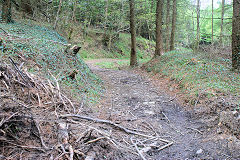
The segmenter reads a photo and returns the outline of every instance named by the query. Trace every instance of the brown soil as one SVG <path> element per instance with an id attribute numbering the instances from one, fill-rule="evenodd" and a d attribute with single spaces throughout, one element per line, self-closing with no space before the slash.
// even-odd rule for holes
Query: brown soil
<path id="1" fill-rule="evenodd" d="M 132 70 L 130 69 L 119 70 L 103 69 L 93 65 L 102 60 L 92 60 L 87 62 L 94 73 L 95 73 L 103 79 L 106 87 L 106 91 L 105 96 L 101 102 L 96 108 L 98 110 L 96 114 L 99 118 L 110 120 L 128 128 L 144 132 L 145 134 L 156 135 L 173 143 L 172 145 L 161 150 L 158 148 L 152 148 L 147 152 L 142 155 L 147 159 L 240 159 L 240 155 L 239 151 L 240 147 L 240 141 L 234 136 L 229 135 L 228 133 L 218 127 L 219 117 L 210 115 L 206 116 L 199 116 L 195 110 L 204 110 L 204 108 L 200 108 L 193 110 L 188 110 L 178 101 L 181 101 L 181 96 L 174 96 L 180 93 L 176 90 L 169 91 L 169 87 L 166 86 L 169 81 L 155 79 L 139 69 Z M 140 159 L 141 157 L 137 155 L 124 152 L 121 156 L 111 157 L 113 159 Z M 137 139 L 137 147 L 142 148 L 146 147 L 145 141 Z M 117 60 L 111 60 L 104 59 L 104 61 L 113 62 Z M 159 146 L 163 146 L 166 144 L 157 142 Z"/>

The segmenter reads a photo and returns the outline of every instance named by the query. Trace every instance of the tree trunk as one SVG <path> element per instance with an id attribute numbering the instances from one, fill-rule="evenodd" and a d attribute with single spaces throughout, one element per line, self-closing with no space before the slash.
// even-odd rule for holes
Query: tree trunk
<path id="1" fill-rule="evenodd" d="M 58 9 L 55 22 L 54 25 L 54 31 L 56 29 L 59 18 L 59 16 L 61 9 L 62 4 L 62 0 L 60 0 L 59 3 Z"/>
<path id="2" fill-rule="evenodd" d="M 195 50 L 198 50 L 199 49 L 200 35 L 200 0 L 197 0 L 197 30 L 196 41 Z"/>
<path id="3" fill-rule="evenodd" d="M 156 45 L 155 56 L 161 56 L 163 54 L 163 50 L 162 35 L 162 12 L 163 4 L 163 0 L 157 0 L 156 16 Z"/>
<path id="4" fill-rule="evenodd" d="M 221 20 L 221 24 L 220 37 L 220 45 L 224 44 L 223 43 L 222 39 L 223 37 L 223 30 L 224 16 L 225 2 L 225 0 L 222 0 L 222 9 Z"/>
<path id="5" fill-rule="evenodd" d="M 74 1 L 73 5 L 72 18 L 72 22 L 76 23 L 77 22 L 76 19 L 76 15 L 75 14 L 77 5 L 77 1 L 75 0 Z"/>
<path id="6" fill-rule="evenodd" d="M 214 27 L 214 0 L 212 0 L 212 41 L 211 41 L 213 45 L 214 33 L 214 29 L 213 31 Z"/>
<path id="7" fill-rule="evenodd" d="M 3 0 L 2 3 L 2 21 L 6 23 L 8 23 L 12 22 L 11 15 L 11 0 Z"/>
<path id="8" fill-rule="evenodd" d="M 232 32 L 232 65 L 233 69 L 240 70 L 240 0 L 233 0 L 233 15 Z"/>
<path id="9" fill-rule="evenodd" d="M 105 16 L 104 29 L 104 34 L 106 34 L 107 30 L 108 14 L 108 10 L 109 2 L 110 1 L 106 0 L 106 5 L 105 12 Z"/>
<path id="10" fill-rule="evenodd" d="M 21 0 L 20 4 L 20 8 L 22 12 L 22 17 L 25 18 L 26 17 L 25 13 L 26 14 L 30 16 L 33 16 L 33 10 L 30 0 Z"/>
<path id="11" fill-rule="evenodd" d="M 175 37 L 176 23 L 176 18 L 177 14 L 176 9 L 177 8 L 176 5 L 176 0 L 173 0 L 173 9 L 172 24 L 171 38 L 170 43 L 170 49 L 171 51 L 175 49 Z"/>
<path id="12" fill-rule="evenodd" d="M 137 64 L 137 60 L 136 45 L 136 36 L 135 21 L 135 14 L 134 7 L 135 3 L 134 0 L 129 0 L 130 10 L 130 22 L 131 38 L 131 51 L 130 66 L 136 66 Z"/>
<path id="13" fill-rule="evenodd" d="M 169 36 L 170 38 L 169 32 L 170 34 L 169 28 L 170 30 L 170 24 L 169 26 L 170 20 L 170 0 L 167 0 L 167 6 L 166 21 L 166 36 L 165 34 L 166 38 L 165 51 L 168 52 L 169 50 L 169 45 L 170 41 L 169 43 L 170 39 Z"/>

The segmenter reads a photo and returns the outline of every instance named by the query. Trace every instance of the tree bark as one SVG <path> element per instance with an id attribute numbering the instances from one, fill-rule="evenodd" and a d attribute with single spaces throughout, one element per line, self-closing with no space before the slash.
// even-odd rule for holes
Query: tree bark
<path id="1" fill-rule="evenodd" d="M 200 0 L 197 0 L 197 30 L 196 41 L 195 50 L 198 50 L 199 48 L 200 34 Z"/>
<path id="2" fill-rule="evenodd" d="M 72 22 L 76 23 L 77 22 L 76 19 L 76 15 L 75 15 L 77 4 L 77 0 L 74 0 L 73 6 L 72 17 Z"/>
<path id="3" fill-rule="evenodd" d="M 223 30 L 224 16 L 225 4 L 225 0 L 222 0 L 222 6 L 221 19 L 221 24 L 220 37 L 220 45 L 224 44 L 223 43 L 222 39 L 223 35 Z"/>
<path id="4" fill-rule="evenodd" d="M 155 56 L 161 56 L 163 54 L 163 50 L 162 35 L 162 12 L 163 4 L 163 0 L 157 0 L 156 16 L 156 45 Z"/>
<path id="5" fill-rule="evenodd" d="M 107 30 L 108 14 L 108 10 L 109 2 L 110 1 L 106 0 L 106 5 L 105 12 L 105 16 L 104 29 L 104 34 L 106 34 Z"/>
<path id="6" fill-rule="evenodd" d="M 169 44 L 170 42 L 169 43 L 170 39 L 170 34 L 169 36 L 170 30 L 169 31 L 170 27 L 170 24 L 169 26 L 170 20 L 170 0 L 167 0 L 167 6 L 166 21 L 166 36 L 165 34 L 166 38 L 165 51 L 168 52 L 169 50 Z"/>
<path id="7" fill-rule="evenodd" d="M 131 38 L 131 53 L 130 62 L 130 66 L 136 66 L 138 65 L 137 60 L 136 45 L 136 36 L 135 21 L 135 14 L 134 7 L 135 3 L 134 0 L 129 0 L 130 10 L 130 22 Z"/>
<path id="8" fill-rule="evenodd" d="M 212 36 L 211 34 L 212 38 L 212 41 L 211 41 L 213 45 L 214 33 L 214 0 L 212 0 Z"/>
<path id="9" fill-rule="evenodd" d="M 21 0 L 20 4 L 20 8 L 22 12 L 23 16 L 23 18 L 25 18 L 25 14 L 30 15 L 28 16 L 33 16 L 33 8 L 31 4 L 31 1 L 29 0 Z"/>
<path id="10" fill-rule="evenodd" d="M 232 65 L 233 69 L 240 70 L 240 0 L 233 0 L 233 15 L 232 32 Z"/>
<path id="11" fill-rule="evenodd" d="M 170 51 L 174 50 L 175 48 L 175 37 L 176 23 L 177 11 L 176 10 L 177 6 L 176 8 L 177 3 L 176 5 L 176 0 L 173 0 L 173 9 L 172 24 L 171 38 L 170 43 Z"/>
<path id="12" fill-rule="evenodd" d="M 12 22 L 11 13 L 11 0 L 3 0 L 2 3 L 2 21 L 6 23 L 8 23 Z"/>
<path id="13" fill-rule="evenodd" d="M 59 16 L 61 9 L 62 4 L 62 0 L 60 0 L 59 3 L 58 9 L 55 22 L 54 25 L 54 31 L 56 29 L 59 18 Z"/>

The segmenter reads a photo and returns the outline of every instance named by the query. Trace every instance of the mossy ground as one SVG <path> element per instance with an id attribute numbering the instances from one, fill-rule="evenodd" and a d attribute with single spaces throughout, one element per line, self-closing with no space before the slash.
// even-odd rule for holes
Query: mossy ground
<path id="1" fill-rule="evenodd" d="M 0 58 L 3 62 L 8 63 L 8 56 L 14 59 L 16 63 L 21 64 L 23 63 L 23 69 L 26 69 L 33 74 L 39 74 L 47 78 L 55 81 L 57 80 L 64 92 L 68 92 L 70 96 L 76 99 L 88 99 L 89 102 L 94 102 L 99 95 L 102 90 L 102 83 L 100 79 L 95 75 L 91 71 L 88 67 L 80 57 L 79 55 L 74 57 L 64 52 L 67 43 L 68 43 L 66 39 L 50 28 L 36 25 L 30 21 L 22 23 L 17 22 L 10 24 L 6 24 L 0 23 L 0 27 L 3 30 L 0 30 L 1 38 L 3 40 L 3 44 L 1 47 Z M 78 73 L 74 80 L 70 79 L 68 76 L 72 71 L 77 71 Z"/>
<path id="2" fill-rule="evenodd" d="M 161 74 L 163 76 L 168 77 L 178 83 L 180 88 L 189 98 L 194 100 L 190 103 L 195 104 L 197 98 L 203 95 L 207 98 L 230 95 L 235 96 L 234 103 L 240 105 L 239 92 L 240 94 L 240 74 L 232 71 L 231 66 L 231 60 L 229 59 L 219 57 L 212 59 L 207 58 L 205 54 L 199 53 L 193 53 L 192 50 L 185 49 L 181 49 L 165 53 L 164 55 L 150 62 L 145 65 L 147 71 Z"/>

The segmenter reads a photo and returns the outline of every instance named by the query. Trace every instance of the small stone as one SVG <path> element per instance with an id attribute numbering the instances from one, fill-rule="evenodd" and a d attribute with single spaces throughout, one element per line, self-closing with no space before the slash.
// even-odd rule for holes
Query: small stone
<path id="1" fill-rule="evenodd" d="M 221 128 L 219 127 L 217 130 L 217 134 L 221 134 L 222 132 Z"/>
<path id="2" fill-rule="evenodd" d="M 172 92 L 174 90 L 171 86 L 169 90 Z"/>
<path id="3" fill-rule="evenodd" d="M 204 152 L 202 151 L 204 150 L 200 149 L 195 153 L 198 154 L 202 154 Z"/>
<path id="4" fill-rule="evenodd" d="M 239 113 L 237 111 L 232 111 L 233 115 L 235 116 Z"/>
<path id="5" fill-rule="evenodd" d="M 240 115 L 238 115 L 237 120 L 237 121 L 240 120 Z"/>
<path id="6" fill-rule="evenodd" d="M 148 105 L 148 102 L 143 102 L 143 105 Z"/>
<path id="7" fill-rule="evenodd" d="M 149 102 L 149 105 L 154 105 L 156 103 L 154 102 Z"/>
<path id="8" fill-rule="evenodd" d="M 154 115 L 155 113 L 153 111 L 145 110 L 144 112 L 145 114 Z"/>

